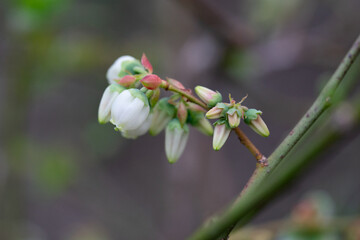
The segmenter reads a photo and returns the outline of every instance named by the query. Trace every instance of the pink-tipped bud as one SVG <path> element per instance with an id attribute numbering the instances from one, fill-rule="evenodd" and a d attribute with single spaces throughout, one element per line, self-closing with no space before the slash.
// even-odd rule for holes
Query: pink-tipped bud
<path id="1" fill-rule="evenodd" d="M 143 85 L 145 87 L 148 89 L 152 90 L 156 89 L 161 85 L 162 81 L 159 76 L 158 76 L 154 74 L 151 74 L 147 75 L 142 79 L 140 81 Z"/>
<path id="2" fill-rule="evenodd" d="M 218 103 L 222 101 L 222 97 L 220 93 L 216 91 L 216 92 L 212 90 L 202 86 L 199 86 L 195 87 L 195 89 L 196 94 L 200 97 L 200 99 L 204 101 L 209 107 L 213 107 L 214 106 Z"/>
<path id="3" fill-rule="evenodd" d="M 254 131 L 260 135 L 265 137 L 269 136 L 270 133 L 267 126 L 263 120 L 259 115 L 263 113 L 261 111 L 254 109 L 249 109 L 245 112 L 244 117 L 244 122 L 250 126 Z"/>
<path id="4" fill-rule="evenodd" d="M 178 118 L 181 125 L 182 127 L 185 124 L 187 119 L 188 113 L 185 105 L 184 102 L 180 101 L 178 106 L 177 113 L 177 118 Z"/>
<path id="5" fill-rule="evenodd" d="M 228 115 L 228 121 L 229 125 L 231 128 L 235 128 L 239 126 L 240 122 L 240 118 L 237 113 L 233 113 L 232 115 Z"/>
<path id="6" fill-rule="evenodd" d="M 269 130 L 267 126 L 263 120 L 259 115 L 256 120 L 252 120 L 249 125 L 252 129 L 253 130 L 258 134 L 264 137 L 268 137 L 270 134 Z"/>
<path id="7" fill-rule="evenodd" d="M 167 80 L 169 83 L 169 84 L 174 86 L 179 89 L 185 89 L 185 86 L 184 88 L 183 84 L 176 80 L 171 78 L 167 78 Z"/>
<path id="8" fill-rule="evenodd" d="M 206 114 L 206 118 L 211 119 L 217 119 L 221 117 L 222 115 L 223 109 L 221 108 L 219 108 L 215 106 L 216 107 L 211 108 Z"/>
<path id="9" fill-rule="evenodd" d="M 141 63 L 145 68 L 145 70 L 146 68 L 151 75 L 153 73 L 153 69 L 152 65 L 146 56 L 144 52 L 141 59 Z"/>
<path id="10" fill-rule="evenodd" d="M 135 83 L 136 79 L 134 76 L 130 75 L 126 75 L 120 79 L 116 81 L 117 83 L 124 87 L 129 87 L 133 84 Z"/>
<path id="11" fill-rule="evenodd" d="M 221 148 L 225 143 L 229 136 L 231 131 L 232 130 L 225 125 L 227 124 L 217 124 L 215 127 L 213 137 L 213 149 L 217 151 L 221 149 Z"/>
<path id="12" fill-rule="evenodd" d="M 241 115 L 240 111 L 234 108 L 231 108 L 231 109 L 227 111 L 228 122 L 230 127 L 233 128 L 235 128 L 239 126 L 240 122 L 240 115 Z"/>

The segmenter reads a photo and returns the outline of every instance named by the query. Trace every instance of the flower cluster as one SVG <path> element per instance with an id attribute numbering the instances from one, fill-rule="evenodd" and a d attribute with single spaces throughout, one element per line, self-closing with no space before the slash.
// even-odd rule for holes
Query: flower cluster
<path id="1" fill-rule="evenodd" d="M 218 119 L 214 124 L 215 126 L 213 140 L 213 150 L 220 150 L 228 138 L 231 131 L 231 129 L 238 127 L 242 118 L 247 125 L 248 125 L 257 133 L 262 136 L 266 137 L 270 134 L 268 129 L 261 117 L 262 112 L 258 110 L 254 109 L 250 109 L 240 104 L 247 98 L 245 97 L 238 103 L 229 96 L 230 103 L 225 103 L 221 102 L 222 98 L 220 93 L 207 88 L 200 86 L 196 86 L 195 90 L 198 96 L 211 108 L 206 114 L 206 118 L 211 119 Z"/>
<path id="2" fill-rule="evenodd" d="M 232 129 L 238 127 L 242 119 L 256 132 L 263 136 L 269 136 L 269 130 L 260 116 L 262 112 L 255 109 L 249 109 L 241 104 L 246 98 L 237 103 L 230 97 L 230 103 L 223 103 L 221 93 L 201 86 L 196 86 L 195 91 L 201 100 L 198 99 L 178 81 L 170 78 L 163 80 L 157 75 L 153 73 L 153 67 L 144 53 L 140 61 L 130 56 L 123 56 L 117 59 L 108 70 L 106 75 L 109 85 L 104 92 L 99 106 L 98 119 L 101 124 L 109 122 L 115 126 L 115 130 L 120 132 L 123 137 L 134 139 L 149 132 L 153 137 L 165 129 L 165 152 L 170 163 L 176 162 L 184 151 L 189 134 L 189 126 L 194 127 L 202 133 L 209 136 L 213 136 L 213 148 L 218 151 L 225 143 Z M 171 96 L 160 98 L 160 87 L 174 92 Z M 207 119 L 219 119 L 214 123 L 215 129 Z"/>
<path id="3" fill-rule="evenodd" d="M 146 82 L 152 89 L 156 89 L 161 83 L 161 79 L 155 75 L 152 75 L 152 67 L 141 62 L 130 56 L 122 56 L 116 60 L 107 72 L 106 76 L 110 85 L 106 89 L 101 100 L 98 113 L 98 119 L 101 124 L 109 122 L 115 125 L 115 129 L 121 132 L 122 135 L 127 138 L 136 138 L 146 133 L 150 126 L 152 115 L 150 112 L 151 103 L 148 99 L 154 96 L 153 91 L 148 93 L 146 88 L 139 91 L 140 81 Z M 146 62 L 146 57 L 144 54 L 142 62 Z"/>
<path id="4" fill-rule="evenodd" d="M 127 138 L 134 139 L 148 132 L 153 136 L 158 134 L 166 128 L 165 135 L 165 151 L 169 162 L 173 163 L 178 160 L 185 148 L 189 133 L 189 125 L 193 126 L 201 132 L 212 137 L 213 132 L 213 128 L 209 121 L 205 118 L 205 109 L 189 101 L 179 93 L 175 93 L 169 98 L 160 98 L 160 88 L 171 85 L 179 89 L 185 89 L 181 83 L 173 79 L 162 80 L 159 76 L 153 74 L 153 67 L 147 58 L 144 53 L 140 61 L 130 56 L 123 56 L 117 59 L 109 69 L 106 75 L 109 85 L 105 90 L 101 99 L 98 114 L 98 121 L 102 124 L 109 122 L 115 126 L 115 130 L 119 131 L 123 137 Z"/>

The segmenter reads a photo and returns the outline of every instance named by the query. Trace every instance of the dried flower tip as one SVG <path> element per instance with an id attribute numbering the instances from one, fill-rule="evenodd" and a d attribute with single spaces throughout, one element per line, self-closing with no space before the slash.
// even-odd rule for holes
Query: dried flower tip
<path id="1" fill-rule="evenodd" d="M 159 76 L 158 76 L 154 74 L 151 74 L 147 75 L 141 80 L 140 81 L 143 85 L 145 87 L 148 89 L 152 90 L 156 89 L 161 85 L 162 81 Z"/>
<path id="2" fill-rule="evenodd" d="M 146 69 L 147 69 L 150 74 L 153 72 L 153 68 L 152 65 L 146 56 L 144 52 L 141 59 L 141 63 L 145 68 Z"/>
<path id="3" fill-rule="evenodd" d="M 195 89 L 196 94 L 200 97 L 200 99 L 204 101 L 209 107 L 213 107 L 214 106 L 218 103 L 222 101 L 222 97 L 220 93 L 217 90 L 216 92 L 212 90 L 202 86 L 199 86 L 195 87 Z"/>
<path id="4" fill-rule="evenodd" d="M 113 103 L 117 97 L 125 88 L 117 84 L 110 84 L 105 90 L 101 99 L 98 112 L 98 120 L 100 124 L 108 123 L 111 117 L 111 108 Z"/>
<path id="5" fill-rule="evenodd" d="M 170 163 L 174 163 L 179 159 L 185 148 L 187 141 L 189 133 L 189 129 L 187 125 L 181 126 L 181 125 L 178 119 L 174 119 L 169 122 L 169 123 L 166 128 L 165 141 L 165 150 L 167 158 Z"/>
<path id="6" fill-rule="evenodd" d="M 217 124 L 215 127 L 214 131 L 213 140 L 213 149 L 217 151 L 221 149 L 221 148 L 225 143 L 229 136 L 231 131 L 232 130 L 225 125 L 227 124 Z"/>

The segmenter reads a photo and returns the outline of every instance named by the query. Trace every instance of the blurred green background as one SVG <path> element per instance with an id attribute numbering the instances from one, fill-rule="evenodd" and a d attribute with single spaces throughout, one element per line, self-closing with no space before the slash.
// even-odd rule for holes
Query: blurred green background
<path id="1" fill-rule="evenodd" d="M 131 55 L 139 59 L 144 51 L 153 64 L 155 73 L 177 79 L 190 88 L 200 84 L 220 91 L 225 97 L 229 92 L 237 101 L 249 93 L 246 105 L 260 109 L 271 133 L 270 138 L 261 138 L 243 125 L 244 130 L 266 156 L 270 154 L 314 100 L 324 82 L 336 67 L 360 31 L 360 2 L 356 0 L 335 1 L 265 0 L 193 0 L 152 0 L 146 1 L 114 0 L 3 0 L 0 7 L 0 240 L 100 240 L 123 239 L 184 239 L 205 219 L 231 201 L 243 187 L 256 165 L 250 153 L 232 135 L 221 151 L 213 152 L 210 139 L 192 130 L 185 152 L 177 164 L 169 165 L 164 154 L 164 136 L 151 137 L 147 135 L 134 141 L 124 139 L 109 125 L 98 125 L 97 110 L 101 96 L 107 85 L 105 73 L 116 58 L 122 55 Z M 339 215 L 354 215 L 360 212 L 359 137 L 351 140 L 313 165 L 301 180 L 254 219 L 253 224 L 286 217 L 304 193 L 314 189 L 323 189 L 334 201 Z M 360 79 L 356 71 L 360 65 L 358 61 L 350 74 Z"/>

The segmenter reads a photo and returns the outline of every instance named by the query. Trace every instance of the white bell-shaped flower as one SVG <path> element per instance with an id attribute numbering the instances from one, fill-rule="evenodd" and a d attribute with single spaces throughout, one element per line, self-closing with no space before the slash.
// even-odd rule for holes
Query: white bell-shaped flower
<path id="1" fill-rule="evenodd" d="M 121 132 L 125 131 L 134 130 L 140 127 L 144 123 L 147 118 L 149 114 L 150 109 L 148 100 L 144 93 L 137 89 L 129 89 L 125 90 L 118 95 L 114 101 L 111 108 L 111 121 Z"/>
<path id="2" fill-rule="evenodd" d="M 113 103 L 116 98 L 125 88 L 117 84 L 112 84 L 108 86 L 104 92 L 100 102 L 98 113 L 98 119 L 99 123 L 103 124 L 109 122 L 109 121 L 111 117 L 111 107 Z"/>
<path id="3" fill-rule="evenodd" d="M 124 56 L 119 57 L 111 66 L 108 70 L 106 76 L 109 83 L 110 84 L 116 83 L 115 79 L 119 79 L 120 75 L 119 77 L 120 72 L 124 69 L 123 63 L 130 61 L 134 61 L 137 60 L 133 57 L 128 55 L 124 55 Z"/>
<path id="4" fill-rule="evenodd" d="M 169 122 L 169 123 L 166 128 L 165 141 L 165 150 L 167 158 L 170 163 L 174 163 L 179 159 L 185 148 L 187 141 L 189 133 L 189 129 L 187 125 L 181 126 L 181 125 L 178 119 L 174 119 Z"/>
<path id="5" fill-rule="evenodd" d="M 146 120 L 145 121 L 139 128 L 132 130 L 123 131 L 122 134 L 123 137 L 131 139 L 135 139 L 140 136 L 145 134 L 149 129 L 152 121 L 153 115 L 154 114 L 149 114 Z"/>

